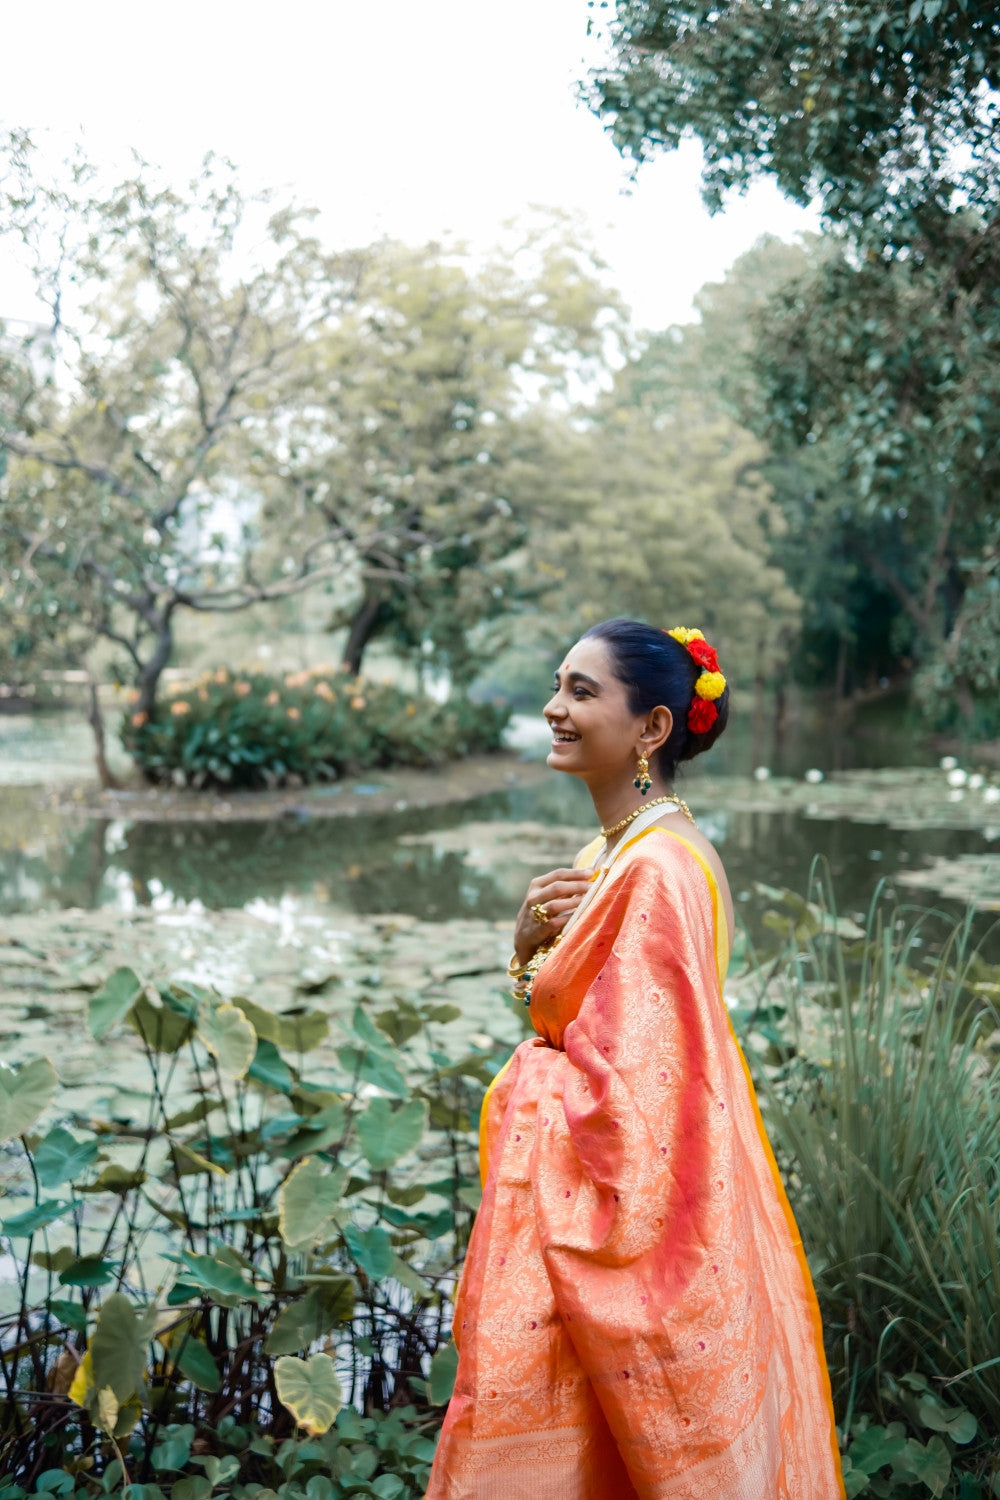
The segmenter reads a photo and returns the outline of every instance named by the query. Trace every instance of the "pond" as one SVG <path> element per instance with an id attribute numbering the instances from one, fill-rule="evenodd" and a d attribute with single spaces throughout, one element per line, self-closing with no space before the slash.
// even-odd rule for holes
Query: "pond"
<path id="1" fill-rule="evenodd" d="M 430 923 L 465 917 L 495 922 L 509 921 L 531 873 L 567 860 L 592 832 L 593 812 L 583 787 L 554 772 L 524 786 L 504 787 L 463 802 L 335 817 L 315 816 L 315 797 L 278 819 L 177 822 L 84 817 L 41 806 L 32 781 L 57 785 L 89 773 L 87 729 L 74 718 L 0 718 L 0 910 L 8 913 L 76 908 L 240 910 L 254 902 L 293 903 L 366 915 L 401 913 Z M 705 831 L 719 847 L 745 923 L 754 936 L 765 901 L 758 884 L 805 891 L 816 855 L 827 862 L 842 911 L 861 913 L 883 880 L 908 899 L 960 909 L 971 888 L 983 910 L 1000 909 L 996 872 L 1000 852 L 1000 776 L 973 767 L 941 770 L 934 755 L 917 742 L 899 707 L 878 703 L 849 727 L 830 720 L 819 709 L 770 736 L 769 776 L 759 780 L 748 774 L 763 752 L 748 719 L 737 725 L 682 788 Z M 532 720 L 516 724 L 515 739 L 526 756 L 544 754 Z"/>

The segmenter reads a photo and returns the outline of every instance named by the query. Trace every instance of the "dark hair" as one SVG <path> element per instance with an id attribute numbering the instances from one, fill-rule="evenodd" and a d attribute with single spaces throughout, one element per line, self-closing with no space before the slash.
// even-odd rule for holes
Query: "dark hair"
<path id="1" fill-rule="evenodd" d="M 663 630 L 632 620 L 617 618 L 596 625 L 585 632 L 583 639 L 599 639 L 607 644 L 614 674 L 627 688 L 630 712 L 643 714 L 660 705 L 667 707 L 673 716 L 673 726 L 669 737 L 657 753 L 658 768 L 665 781 L 672 782 L 679 764 L 709 749 L 722 733 L 728 720 L 729 686 L 716 701 L 719 716 L 708 731 L 699 734 L 688 728 L 687 715 L 695 694 L 695 682 L 703 669 L 691 656 L 685 646 Z"/>

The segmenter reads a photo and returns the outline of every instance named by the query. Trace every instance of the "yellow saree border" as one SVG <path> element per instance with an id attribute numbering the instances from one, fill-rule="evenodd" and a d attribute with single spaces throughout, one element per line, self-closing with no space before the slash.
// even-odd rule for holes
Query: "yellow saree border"
<path id="1" fill-rule="evenodd" d="M 823 1335 L 821 1315 L 801 1237 L 764 1124 L 750 1070 L 733 1026 L 732 1019 L 723 997 L 727 1023 L 745 1075 L 758 1132 L 775 1186 L 780 1204 L 790 1231 L 793 1249 L 804 1280 L 830 1415 L 830 1437 L 835 1472 L 843 1500 L 846 1496 Z M 636 837 L 635 843 L 648 833 L 660 832 L 674 839 L 688 849 L 702 870 L 710 892 L 716 935 L 716 953 L 721 985 L 728 964 L 729 950 L 728 936 L 719 888 L 713 871 L 702 853 L 688 839 L 666 827 L 655 825 Z M 725 964 L 720 962 L 724 952 Z"/>

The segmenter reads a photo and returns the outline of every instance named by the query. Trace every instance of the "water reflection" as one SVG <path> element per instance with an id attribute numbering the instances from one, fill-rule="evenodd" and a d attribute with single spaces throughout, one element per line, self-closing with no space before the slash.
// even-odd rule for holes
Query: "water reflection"
<path id="1" fill-rule="evenodd" d="M 590 827 L 593 811 L 580 785 L 555 776 L 537 786 L 498 793 L 458 806 L 318 820 L 304 814 L 274 822 L 166 823 L 93 820 L 73 825 L 58 815 L 35 815 L 30 837 L 14 841 L 0 853 L 0 909 L 8 912 L 37 909 L 156 906 L 198 902 L 207 909 L 240 908 L 257 899 L 275 902 L 288 895 L 363 914 L 405 913 L 430 921 L 466 916 L 509 921 L 532 870 L 531 863 L 501 853 L 493 862 L 467 859 L 462 851 L 436 848 L 433 842 L 402 842 L 406 837 L 495 820 Z M 756 882 L 804 891 L 817 855 L 828 863 L 842 911 L 863 913 L 881 880 L 930 856 L 946 857 L 989 850 L 987 842 L 969 831 L 926 829 L 917 834 L 880 825 L 814 820 L 800 813 L 704 809 L 698 821 L 722 852 L 733 890 L 752 932 L 757 931 L 767 903 L 754 894 Z M 925 905 L 941 904 L 928 894 Z"/>

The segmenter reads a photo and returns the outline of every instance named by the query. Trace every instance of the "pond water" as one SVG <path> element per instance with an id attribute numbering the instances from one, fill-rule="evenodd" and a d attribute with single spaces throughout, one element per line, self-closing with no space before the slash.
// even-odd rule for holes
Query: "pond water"
<path id="1" fill-rule="evenodd" d="M 87 729 L 73 719 L 0 719 L 0 911 L 8 913 L 69 908 L 167 909 L 195 903 L 208 910 L 243 908 L 255 901 L 295 901 L 362 914 L 404 913 L 429 922 L 470 916 L 497 922 L 510 919 L 533 872 L 567 860 L 593 829 L 593 810 L 582 786 L 555 773 L 534 785 L 501 790 L 458 804 L 340 818 L 313 818 L 306 807 L 276 821 L 160 822 L 84 818 L 41 808 L 32 782 L 58 783 L 88 773 Z M 989 771 L 983 788 L 975 792 L 950 787 L 933 754 L 916 741 L 903 716 L 878 705 L 848 730 L 814 713 L 771 735 L 770 779 L 756 783 L 747 773 L 764 758 L 748 721 L 727 736 L 683 789 L 705 831 L 719 848 L 746 925 L 755 933 L 766 898 L 757 893 L 757 883 L 805 891 L 816 855 L 827 861 L 841 911 L 863 912 L 880 882 L 972 856 L 1000 859 L 1000 806 L 993 805 Z M 899 889 L 906 899 L 960 909 L 964 901 L 931 884 Z M 907 766 L 928 767 L 923 778 L 897 787 L 884 770 L 871 780 L 860 774 L 868 768 Z M 521 722 L 516 735 L 526 753 L 540 753 L 530 722 Z"/>

